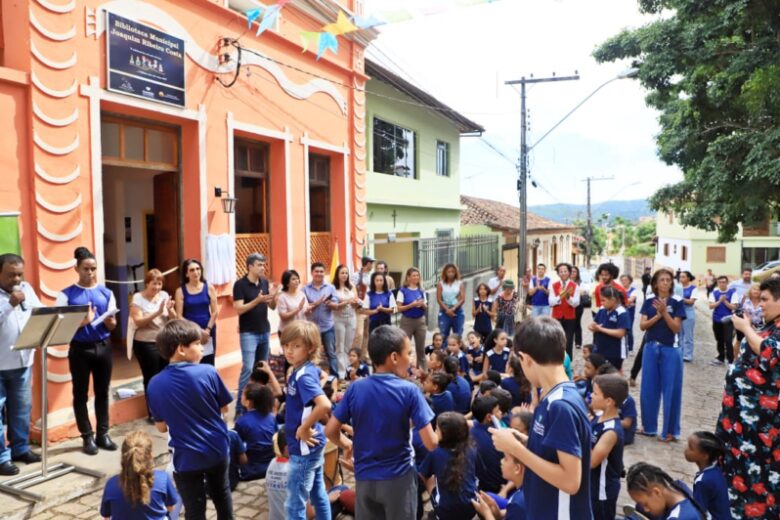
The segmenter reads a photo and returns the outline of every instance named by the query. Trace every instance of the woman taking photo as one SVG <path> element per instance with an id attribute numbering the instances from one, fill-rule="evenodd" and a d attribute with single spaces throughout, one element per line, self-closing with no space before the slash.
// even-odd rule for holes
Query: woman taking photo
<path id="1" fill-rule="evenodd" d="M 214 287 L 208 284 L 204 278 L 202 265 L 198 260 L 188 259 L 183 262 L 181 274 L 183 279 L 181 287 L 177 288 L 175 295 L 175 310 L 177 315 L 195 323 L 202 329 L 203 356 L 200 363 L 215 365 L 216 340 L 216 329 L 215 324 L 218 313 L 217 293 Z"/>
<path id="2" fill-rule="evenodd" d="M 77 425 L 83 440 L 83 452 L 90 455 L 96 455 L 99 448 L 111 451 L 117 450 L 117 446 L 108 435 L 109 425 L 109 390 L 112 368 L 112 353 L 109 338 L 111 332 L 116 326 L 115 314 L 117 309 L 113 293 L 105 287 L 96 282 L 97 263 L 95 257 L 87 248 L 79 247 L 74 252 L 76 263 L 75 269 L 79 278 L 77 283 L 66 288 L 57 296 L 56 306 L 89 305 L 89 310 L 70 344 L 68 355 L 69 366 L 72 379 L 73 405 Z M 96 436 L 94 436 L 87 406 L 88 400 L 90 375 L 93 381 L 94 401 L 96 421 Z"/>
<path id="3" fill-rule="evenodd" d="M 391 325 L 391 315 L 396 311 L 396 301 L 392 294 L 387 288 L 386 276 L 384 273 L 374 272 L 371 277 L 369 288 L 363 301 L 361 312 L 369 317 L 369 333 L 381 325 Z"/>
<path id="4" fill-rule="evenodd" d="M 440 282 L 437 285 L 437 302 L 439 306 L 439 330 L 446 338 L 452 333 L 462 336 L 465 317 L 462 307 L 465 301 L 465 286 L 460 279 L 460 273 L 458 269 L 455 265 L 450 263 L 445 265 L 442 270 Z"/>
<path id="5" fill-rule="evenodd" d="M 277 299 L 276 306 L 280 319 L 278 328 L 279 334 L 290 323 L 295 320 L 305 320 L 305 313 L 308 308 L 308 302 L 304 293 L 300 286 L 301 282 L 298 272 L 294 270 L 288 270 L 283 272 L 281 279 L 282 285 L 281 291 L 277 292 Z"/>
<path id="6" fill-rule="evenodd" d="M 680 428 L 683 373 L 683 365 L 681 349 L 675 347 L 675 335 L 681 331 L 681 323 L 685 318 L 685 311 L 681 298 L 673 296 L 674 274 L 669 269 L 658 269 L 651 278 L 651 288 L 653 296 L 644 302 L 640 312 L 640 330 L 645 331 L 645 341 L 642 362 L 644 373 L 641 381 L 640 402 L 643 429 L 642 434 L 648 436 L 659 436 L 659 440 L 666 442 L 678 440 L 681 434 Z M 661 431 L 657 430 L 658 414 L 661 401 L 663 399 L 663 423 Z"/>
<path id="7" fill-rule="evenodd" d="M 682 299 L 685 311 L 685 319 L 682 323 L 679 338 L 679 343 L 682 350 L 683 362 L 692 362 L 694 349 L 694 336 L 696 316 L 695 310 L 696 292 L 696 286 L 692 283 L 695 279 L 690 271 L 682 271 L 679 278 L 682 289 Z"/>
<path id="8" fill-rule="evenodd" d="M 427 307 L 426 294 L 420 283 L 421 276 L 419 270 L 411 266 L 406 273 L 403 285 L 398 291 L 397 301 L 398 311 L 402 313 L 400 327 L 410 339 L 414 338 L 416 357 L 416 364 L 418 368 L 426 369 L 427 363 L 425 352 L 425 343 L 427 331 L 426 315 Z"/>
<path id="9" fill-rule="evenodd" d="M 164 277 L 158 269 L 150 269 L 144 277 L 145 286 L 143 291 L 138 292 L 133 295 L 130 308 L 130 317 L 135 328 L 132 340 L 132 349 L 128 351 L 128 360 L 134 354 L 137 358 L 142 372 L 144 393 L 146 397 L 148 382 L 168 364 L 168 360 L 161 357 L 155 343 L 157 335 L 169 319 L 176 319 L 175 302 L 170 297 L 166 291 L 162 290 Z M 148 420 L 153 423 L 152 416 L 147 403 Z"/>
<path id="10" fill-rule="evenodd" d="M 336 355 L 338 360 L 339 379 L 344 379 L 346 375 L 346 370 L 349 365 L 347 356 L 355 337 L 357 320 L 356 309 L 362 305 L 350 280 L 350 274 L 347 266 L 342 264 L 337 267 L 334 282 L 336 296 L 334 300 L 336 307 L 333 311 Z"/>

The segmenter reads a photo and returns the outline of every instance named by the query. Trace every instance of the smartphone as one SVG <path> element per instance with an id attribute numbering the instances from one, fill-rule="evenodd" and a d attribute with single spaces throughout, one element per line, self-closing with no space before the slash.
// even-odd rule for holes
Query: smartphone
<path id="1" fill-rule="evenodd" d="M 493 427 L 497 429 L 502 429 L 506 427 L 503 424 L 499 419 L 494 416 L 492 416 L 492 423 Z"/>

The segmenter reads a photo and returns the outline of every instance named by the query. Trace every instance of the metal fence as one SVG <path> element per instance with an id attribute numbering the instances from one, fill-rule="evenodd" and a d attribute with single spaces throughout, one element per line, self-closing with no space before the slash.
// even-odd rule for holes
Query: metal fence
<path id="1" fill-rule="evenodd" d="M 422 239 L 417 242 L 416 263 L 420 270 L 424 287 L 431 287 L 438 281 L 441 269 L 445 264 L 452 263 L 458 267 L 462 277 L 497 268 L 499 261 L 499 237 L 495 235 L 477 235 L 457 238 L 438 238 Z"/>

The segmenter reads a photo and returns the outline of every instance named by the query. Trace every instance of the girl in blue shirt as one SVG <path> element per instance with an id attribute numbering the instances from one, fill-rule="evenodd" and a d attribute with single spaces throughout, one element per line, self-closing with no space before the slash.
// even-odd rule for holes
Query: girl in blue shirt
<path id="1" fill-rule="evenodd" d="M 145 431 L 133 431 L 128 434 L 122 445 L 121 474 L 110 478 L 106 484 L 101 502 L 100 515 L 107 520 L 163 520 L 168 518 L 168 514 L 179 501 L 179 496 L 172 480 L 164 470 L 154 470 L 152 451 L 152 442 L 150 437 Z"/>
<path id="2" fill-rule="evenodd" d="M 430 396 L 432 407 L 434 414 L 434 421 L 440 415 L 446 412 L 455 410 L 455 406 L 453 396 L 451 392 L 447 390 L 451 378 L 447 374 L 440 372 L 436 372 L 427 376 L 423 384 L 423 391 Z"/>
<path id="3" fill-rule="evenodd" d="M 604 286 L 600 291 L 602 306 L 595 315 L 593 322 L 589 325 L 589 329 L 593 334 L 594 347 L 593 352 L 603 355 L 616 369 L 621 370 L 623 361 L 627 355 L 626 336 L 631 325 L 628 313 L 621 304 L 622 294 L 612 286 Z"/>
<path id="4" fill-rule="evenodd" d="M 89 310 L 72 340 L 68 354 L 68 359 L 73 388 L 73 407 L 77 425 L 83 440 L 83 452 L 90 455 L 96 455 L 99 447 L 112 452 L 118 448 L 108 435 L 109 423 L 109 391 L 112 369 L 112 355 L 110 341 L 110 335 L 117 323 L 113 313 L 100 323 L 96 323 L 109 311 L 116 312 L 116 303 L 113 293 L 104 286 L 97 283 L 97 263 L 93 254 L 86 247 L 78 247 L 74 253 L 76 263 L 75 268 L 79 278 L 78 282 L 66 288 L 57 296 L 56 306 L 89 305 Z M 95 398 L 96 436 L 94 436 L 87 406 L 90 377 L 92 378 Z"/>
<path id="5" fill-rule="evenodd" d="M 485 359 L 483 369 L 483 376 L 489 370 L 493 370 L 500 373 L 505 373 L 507 363 L 509 358 L 510 350 L 507 346 L 508 340 L 508 335 L 501 329 L 497 328 L 489 335 L 485 343 Z"/>
<path id="6" fill-rule="evenodd" d="M 692 434 L 688 439 L 688 443 L 684 452 L 685 459 L 689 462 L 695 463 L 699 469 L 694 479 L 693 490 L 693 496 L 697 503 L 711 516 L 712 520 L 732 520 L 728 494 L 728 486 L 723 472 L 718 462 L 726 452 L 722 441 L 713 433 L 705 431 L 699 431 Z"/>
<path id="7" fill-rule="evenodd" d="M 492 320 L 497 315 L 493 310 L 493 301 L 490 295 L 490 289 L 486 284 L 482 283 L 477 286 L 477 288 L 472 310 L 472 316 L 474 319 L 474 330 L 480 335 L 483 342 L 492 331 Z"/>
<path id="8" fill-rule="evenodd" d="M 629 352 L 633 351 L 634 342 L 633 329 L 636 312 L 636 301 L 637 291 L 633 285 L 633 277 L 628 274 L 623 274 L 620 278 L 621 284 L 625 290 L 626 296 L 624 306 L 628 312 L 630 320 L 630 327 L 627 334 L 627 346 Z"/>
<path id="9" fill-rule="evenodd" d="M 687 491 L 660 468 L 646 463 L 641 462 L 633 465 L 628 471 L 626 483 L 629 494 L 634 501 L 647 513 L 654 518 L 666 520 L 702 520 L 706 519 L 706 514 L 696 503 Z"/>
<path id="10" fill-rule="evenodd" d="M 468 374 L 469 368 L 469 361 L 464 350 L 464 345 L 461 336 L 456 334 L 451 334 L 447 339 L 447 352 L 449 356 L 455 357 L 458 361 L 459 367 L 458 371 L 460 376 Z"/>
<path id="11" fill-rule="evenodd" d="M 273 442 L 273 436 L 277 430 L 276 416 L 274 412 L 274 395 L 270 387 L 256 383 L 250 383 L 244 389 L 242 399 L 246 412 L 237 419 L 234 428 L 246 446 L 247 464 L 239 467 L 239 476 L 242 481 L 249 481 L 264 478 L 269 464 L 274 457 Z"/>
<path id="12" fill-rule="evenodd" d="M 477 514 L 471 502 L 477 491 L 476 464 L 477 456 L 476 451 L 470 444 L 469 428 L 465 416 L 454 412 L 447 412 L 440 415 L 437 420 L 437 435 L 439 439 L 439 446 L 428 455 L 420 466 L 419 471 L 423 478 L 428 479 L 435 476 L 435 485 L 431 493 L 435 513 L 439 519 L 470 520 Z"/>
<path id="13" fill-rule="evenodd" d="M 363 308 L 361 312 L 369 317 L 369 333 L 381 325 L 391 325 L 391 315 L 396 311 L 396 302 L 392 292 L 387 289 L 387 281 L 385 273 L 374 272 L 371 277 L 369 289 L 363 301 Z"/>
<path id="14" fill-rule="evenodd" d="M 481 344 L 482 339 L 477 331 L 470 331 L 467 335 L 467 359 L 469 363 L 469 367 L 470 371 L 477 375 L 481 375 L 484 359 L 484 353 L 482 343 Z M 465 373 L 470 379 L 470 372 Z"/>

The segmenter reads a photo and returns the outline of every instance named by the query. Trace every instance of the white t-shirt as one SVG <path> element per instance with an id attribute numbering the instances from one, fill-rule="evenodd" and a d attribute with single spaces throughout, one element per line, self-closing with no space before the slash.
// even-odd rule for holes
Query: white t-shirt
<path id="1" fill-rule="evenodd" d="M 461 280 L 455 280 L 452 284 L 448 284 L 442 281 L 440 284 L 442 289 L 441 294 L 441 299 L 447 306 L 451 307 L 457 304 L 457 301 L 460 295 Z"/>
<path id="2" fill-rule="evenodd" d="M 487 284 L 491 292 L 492 293 L 496 293 L 495 292 L 503 283 L 503 279 L 498 278 L 498 276 L 497 276 L 490 278 Z"/>
<path id="3" fill-rule="evenodd" d="M 139 308 L 142 312 L 142 318 L 157 312 L 161 303 L 168 300 L 170 297 L 166 291 L 161 290 L 155 298 L 151 301 L 147 300 L 140 291 L 136 293 L 132 296 L 131 305 Z M 145 326 L 141 328 L 137 328 L 134 337 L 137 341 L 148 342 L 154 342 L 158 333 L 164 326 L 168 319 L 168 309 L 164 308 L 163 313 Z"/>
<path id="4" fill-rule="evenodd" d="M 285 520 L 285 503 L 287 495 L 287 486 L 289 470 L 289 463 L 287 459 L 274 458 L 270 463 L 268 467 L 265 479 L 268 507 L 268 520 Z"/>

